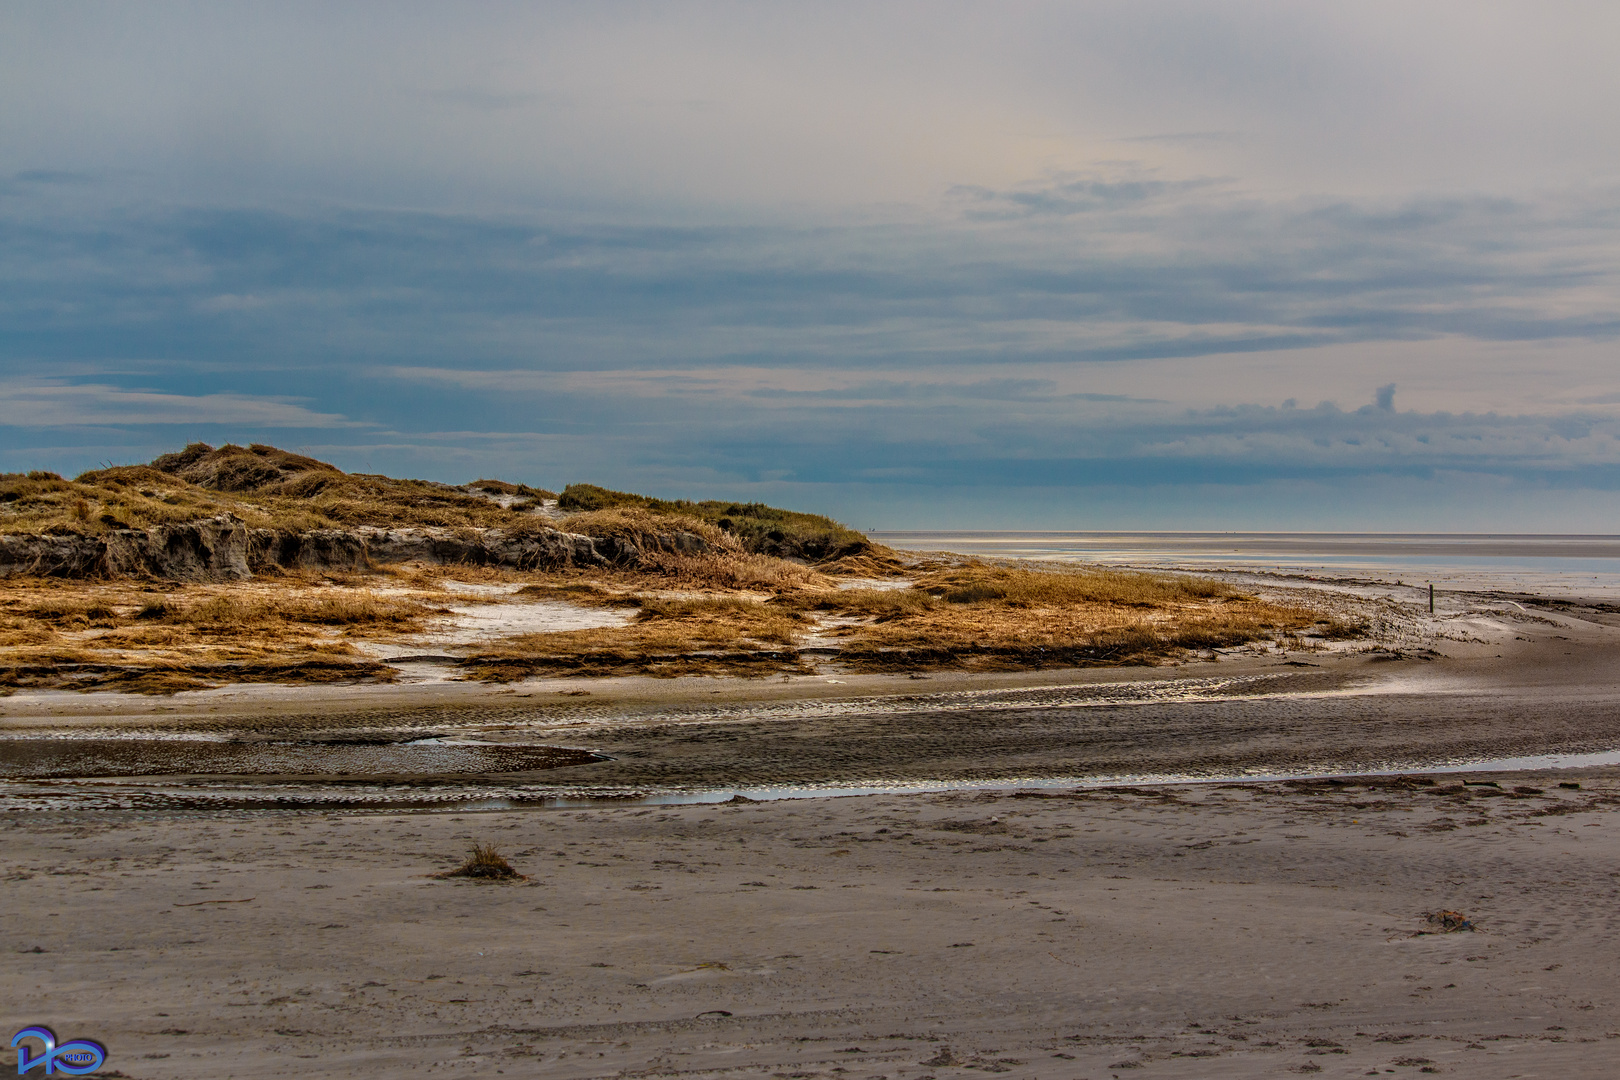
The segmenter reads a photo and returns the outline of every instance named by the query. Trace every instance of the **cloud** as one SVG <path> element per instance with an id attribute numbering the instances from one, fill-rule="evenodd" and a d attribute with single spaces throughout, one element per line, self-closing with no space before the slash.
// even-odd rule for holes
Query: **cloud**
<path id="1" fill-rule="evenodd" d="M 461 390 L 486 403 L 499 394 L 538 427 L 579 436 L 599 466 L 634 471 L 636 462 L 753 482 L 768 476 L 808 483 L 896 482 L 948 489 L 974 483 L 1013 489 L 1137 480 L 1153 484 L 1217 482 L 1252 488 L 1287 480 L 1326 482 L 1353 477 L 1432 477 L 1447 474 L 1555 485 L 1613 487 L 1620 482 L 1620 417 L 1612 409 L 1520 414 L 1396 409 L 1392 383 L 1366 393 L 1373 403 L 1348 411 L 1327 400 L 1308 408 L 1247 403 L 1203 408 L 1127 395 L 1075 392 L 1058 379 L 971 380 L 874 379 L 756 368 L 692 371 L 690 379 L 631 371 L 551 374 L 493 371 L 408 371 L 395 374 Z"/>
<path id="2" fill-rule="evenodd" d="M 24 428 L 41 428 L 173 425 L 233 425 L 258 429 L 302 429 L 362 427 L 339 414 L 315 412 L 293 399 L 280 397 L 257 397 L 227 393 L 194 396 L 128 389 L 102 384 L 0 379 L 0 425 Z"/>
<path id="3" fill-rule="evenodd" d="M 546 96 L 540 93 L 523 91 L 504 92 L 474 87 L 459 87 L 448 89 L 442 89 L 429 92 L 429 96 L 434 100 L 458 107 L 485 112 L 530 108 L 546 102 Z"/>
<path id="4" fill-rule="evenodd" d="M 1116 141 L 1124 143 L 1152 143 L 1189 144 L 1211 142 L 1232 142 L 1243 138 L 1240 132 L 1232 132 L 1206 131 L 1208 132 L 1176 132 L 1123 137 Z"/>
<path id="5" fill-rule="evenodd" d="M 1275 492 L 1396 482 L 1613 488 L 1620 286 L 1620 72 L 1606 48 L 1620 17 L 1602 6 L 1475 12 L 1472 3 L 1291 5 L 1265 0 L 938 8 L 934 5 L 482 5 L 475 14 L 424 9 L 410 16 L 299 1 L 223 12 L 184 3 L 138 16 L 114 7 L 91 21 L 53 4 L 0 9 L 0 101 L 7 170 L 0 187 L 0 451 L 16 456 L 74 441 L 45 429 L 92 425 L 81 444 L 148 450 L 156 427 L 201 428 L 238 441 L 312 427 L 340 460 L 421 472 L 517 470 L 548 484 L 566 476 L 680 492 L 794 483 L 873 492 L 1033 492 L 1141 483 L 1172 509 L 1196 486 Z M 1276 408 L 1284 397 L 1345 407 Z"/>
<path id="6" fill-rule="evenodd" d="M 14 172 L 7 176 L 0 176 L 0 194 L 24 194 L 46 189 L 65 187 L 75 187 L 95 183 L 98 178 L 90 173 L 56 169 L 31 169 Z"/>
<path id="7" fill-rule="evenodd" d="M 1188 184 L 1071 215 L 799 227 L 581 225 L 523 216 L 370 211 L 130 210 L 73 223 L 0 216 L 0 375 L 15 386 L 0 420 L 20 427 L 213 423 L 273 441 L 273 428 L 362 426 L 390 434 L 355 441 L 424 448 L 374 451 L 418 472 L 484 458 L 578 478 L 699 494 L 686 484 L 806 483 L 1037 491 L 1052 484 L 1265 485 L 1456 475 L 1608 490 L 1619 458 L 1603 348 L 1617 336 L 1615 227 L 1593 191 L 1564 191 L 1534 201 L 1455 197 L 1398 203 L 1262 199 L 1221 185 Z M 1527 409 L 1513 406 L 1528 384 L 1504 358 L 1490 377 L 1506 409 L 1446 408 L 1448 384 L 1481 382 L 1469 343 L 1484 349 L 1586 349 L 1580 392 Z M 1367 356 L 1428 341 L 1447 345 L 1439 360 L 1406 362 L 1358 382 Z M 1265 394 L 1372 402 L 1364 407 L 1288 409 L 1254 403 Z M 74 364 L 72 378 L 41 379 L 56 364 Z"/>
<path id="8" fill-rule="evenodd" d="M 1181 196 L 1224 186 L 1221 181 L 1210 179 L 1167 180 L 1149 175 L 1131 175 L 1104 175 L 1068 179 L 1002 190 L 970 186 L 956 186 L 948 194 L 966 205 L 964 215 L 971 220 L 982 221 L 1014 220 L 1021 218 L 1067 216 L 1124 210 L 1141 210 L 1155 205 L 1162 206 Z"/>
<path id="9" fill-rule="evenodd" d="M 122 211 L 95 219 L 49 220 L 0 213 L 0 344 L 13 353 L 164 353 L 184 359 L 233 354 L 282 368 L 313 354 L 344 363 L 389 356 L 396 364 L 583 369 L 704 364 L 839 367 L 1123 361 L 1452 337 L 1492 341 L 1607 340 L 1620 336 L 1620 219 L 1609 209 L 1620 193 L 1609 189 L 1556 192 L 1533 201 L 1461 196 L 1391 204 L 1263 199 L 1221 186 L 1085 182 L 975 196 L 1020 205 L 1092 199 L 1092 211 L 1029 218 L 803 227 L 566 225 L 536 217 L 349 211 Z"/>

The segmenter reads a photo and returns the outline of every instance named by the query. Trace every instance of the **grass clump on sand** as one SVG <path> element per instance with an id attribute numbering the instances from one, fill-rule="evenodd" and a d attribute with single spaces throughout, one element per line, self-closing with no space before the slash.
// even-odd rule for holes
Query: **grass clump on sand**
<path id="1" fill-rule="evenodd" d="M 538 499 L 547 494 L 538 489 L 486 480 L 461 488 L 429 481 L 400 479 L 371 474 L 348 474 L 327 463 L 260 444 L 244 447 L 229 445 L 216 449 L 200 443 L 154 460 L 150 468 L 198 488 L 230 495 L 267 517 L 270 527 L 295 530 L 317 527 L 393 526 L 444 527 L 517 527 L 525 518 L 486 495 L 513 494 Z M 98 478 L 104 474 L 86 474 L 80 481 Z"/>
<path id="2" fill-rule="evenodd" d="M 825 516 L 780 509 L 761 504 L 720 501 L 665 500 L 583 484 L 569 484 L 558 498 L 559 510 L 577 512 L 637 509 L 704 522 L 736 538 L 748 551 L 818 562 L 862 554 L 873 548 L 865 536 Z"/>
<path id="3" fill-rule="evenodd" d="M 862 617 L 882 622 L 934 610 L 940 602 L 927 591 L 915 588 L 897 589 L 852 588 L 797 596 L 779 601 L 801 609 L 852 617 Z"/>
<path id="4" fill-rule="evenodd" d="M 997 600 L 1013 607 L 1031 607 L 1067 604 L 1100 604 L 1147 608 L 1240 595 L 1234 587 L 1210 579 L 1098 568 L 1057 568 L 1042 570 L 975 565 L 932 573 L 919 579 L 913 587 L 950 604 L 966 604 Z"/>
<path id="5" fill-rule="evenodd" d="M 493 844 L 475 843 L 469 855 L 459 867 L 433 876 L 443 879 L 463 877 L 481 881 L 508 881 L 526 879 L 498 851 Z"/>
<path id="6" fill-rule="evenodd" d="M 215 661 L 175 662 L 149 659 L 124 663 L 99 651 L 60 649 L 48 653 L 12 654 L 10 663 L 0 664 L 0 693 L 20 689 L 50 689 L 167 695 L 185 691 L 209 689 L 225 684 L 274 683 L 288 684 L 389 683 L 395 680 L 394 670 L 376 661 L 337 659 L 318 651 L 241 654 Z"/>
<path id="7" fill-rule="evenodd" d="M 515 635 L 480 650 L 463 662 L 472 678 L 496 682 L 512 681 L 540 674 L 624 675 L 641 674 L 665 677 L 700 674 L 755 676 L 804 670 L 793 646 L 809 627 L 806 618 L 795 610 L 745 597 L 714 597 L 679 599 L 643 597 L 632 621 L 624 626 Z"/>
<path id="8" fill-rule="evenodd" d="M 770 645 L 792 645 L 806 628 L 804 616 L 781 607 L 742 597 L 719 597 L 675 600 L 645 600 L 636 616 L 638 624 L 678 628 L 684 634 L 713 643 L 728 643 L 743 639 Z"/>
<path id="9" fill-rule="evenodd" d="M 442 610 L 413 595 L 381 596 L 370 591 L 285 577 L 272 582 L 173 586 L 155 597 L 150 585 L 12 578 L 0 585 L 0 690 L 23 688 L 169 693 L 231 683 L 392 682 L 397 673 L 390 666 L 361 656 L 351 639 L 365 635 L 387 637 L 424 630 Z"/>
<path id="10" fill-rule="evenodd" d="M 508 495 L 535 501 L 557 498 L 557 493 L 544 489 L 539 489 L 523 484 L 515 484 L 495 479 L 479 479 L 466 484 L 467 488 L 493 495 Z"/>
<path id="11" fill-rule="evenodd" d="M 0 532 L 58 535 L 97 535 L 122 528 L 143 528 L 201 520 L 237 508 L 233 500 L 224 500 L 143 465 L 85 474 L 73 482 L 49 473 L 0 474 Z"/>
<path id="12" fill-rule="evenodd" d="M 695 555 L 656 554 L 642 560 L 642 574 L 626 575 L 648 587 L 672 589 L 737 590 L 775 594 L 780 593 L 833 588 L 831 580 L 818 569 L 771 556 L 712 552 Z"/>
<path id="13" fill-rule="evenodd" d="M 372 627 L 404 632 L 420 630 L 422 618 L 440 611 L 412 600 L 386 599 L 365 593 L 315 599 L 300 597 L 239 597 L 226 594 L 218 595 L 182 610 L 170 610 L 166 604 L 150 615 L 144 607 L 136 617 L 218 630 L 242 629 L 263 630 L 290 623 L 334 627 Z"/>
<path id="14" fill-rule="evenodd" d="M 956 667 L 996 669 L 1144 662 L 1189 651 L 1230 647 L 1292 635 L 1332 636 L 1335 623 L 1304 607 L 1263 601 L 1218 581 L 1184 576 L 1088 568 L 1033 569 L 973 563 L 923 574 L 909 590 L 847 590 L 785 600 L 801 609 L 835 613 L 850 621 L 829 631 L 842 640 L 841 660 L 865 670 L 901 670 L 910 667 Z"/>
<path id="15" fill-rule="evenodd" d="M 526 599 L 571 603 L 583 606 L 607 607 L 612 606 L 639 606 L 640 598 L 630 593 L 614 591 L 594 582 L 578 581 L 563 581 L 526 584 L 517 589 L 514 595 Z"/>
<path id="16" fill-rule="evenodd" d="M 719 528 L 700 519 L 666 516 L 643 508 L 629 507 L 617 507 L 578 513 L 567 519 L 563 528 L 597 538 L 611 538 L 631 542 L 644 549 L 651 548 L 656 550 L 660 540 L 674 529 L 700 538 L 710 547 L 718 551 L 741 554 L 743 549 L 739 543 Z"/>
<path id="17" fill-rule="evenodd" d="M 120 466 L 86 472 L 71 481 L 52 473 L 0 474 L 0 532 L 92 536 L 122 529 L 141 529 L 192 522 L 231 513 L 253 527 L 296 533 L 318 528 L 387 527 L 496 527 L 518 531 L 545 526 L 547 520 L 532 513 L 552 494 L 541 489 L 484 479 L 460 488 L 441 483 L 344 472 L 327 463 L 265 445 L 215 447 L 195 443 L 146 465 Z"/>
<path id="18" fill-rule="evenodd" d="M 624 626 L 518 635 L 480 650 L 463 663 L 473 678 L 504 682 L 542 674 L 760 675 L 811 670 L 798 650 L 813 631 L 839 642 L 838 663 L 865 671 L 968 670 L 1014 670 L 1151 662 L 1195 652 L 1261 643 L 1288 643 L 1307 649 L 1355 630 L 1304 606 L 1254 597 L 1222 582 L 1188 576 L 1090 568 L 1006 566 L 974 562 L 923 572 L 910 588 L 839 588 L 830 580 L 760 589 L 768 598 L 743 595 L 684 597 L 618 591 L 582 581 L 527 587 L 525 594 L 635 610 Z"/>

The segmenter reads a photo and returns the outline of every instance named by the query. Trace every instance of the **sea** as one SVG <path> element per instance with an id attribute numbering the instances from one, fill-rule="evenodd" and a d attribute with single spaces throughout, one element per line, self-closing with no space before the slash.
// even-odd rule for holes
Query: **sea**
<path id="1" fill-rule="evenodd" d="M 994 559 L 1023 559 L 1207 572 L 1254 573 L 1322 580 L 1345 578 L 1391 584 L 1428 585 L 1449 591 L 1506 591 L 1602 600 L 1620 600 L 1620 535 L 1351 533 L 958 531 L 880 531 L 869 534 L 874 540 L 900 550 L 949 552 Z"/>

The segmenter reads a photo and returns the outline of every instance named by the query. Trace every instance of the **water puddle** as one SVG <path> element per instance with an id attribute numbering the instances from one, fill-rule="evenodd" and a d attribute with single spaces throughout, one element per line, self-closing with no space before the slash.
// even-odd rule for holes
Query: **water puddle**
<path id="1" fill-rule="evenodd" d="M 1348 696 L 1396 682 L 1389 674 L 1347 676 L 1341 672 L 1296 669 L 1277 673 L 1067 684 L 1035 687 L 964 690 L 899 695 L 679 706 L 653 712 L 589 706 L 571 709 L 566 722 L 573 727 L 609 727 L 624 724 L 655 723 L 662 726 L 738 722 L 783 722 L 935 712 L 984 712 L 1184 704 L 1205 701 L 1296 699 Z M 552 711 L 535 710 L 531 716 L 485 710 L 491 721 L 514 732 L 546 730 L 559 718 Z"/>

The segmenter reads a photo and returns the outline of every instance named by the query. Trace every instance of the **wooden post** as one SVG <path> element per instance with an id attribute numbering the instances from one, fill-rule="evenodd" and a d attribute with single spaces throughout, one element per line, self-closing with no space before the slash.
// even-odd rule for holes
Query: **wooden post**
<path id="1" fill-rule="evenodd" d="M 1435 591 L 1432 581 L 1429 585 L 1429 610 L 1430 614 L 1433 614 L 1435 610 Z"/>

